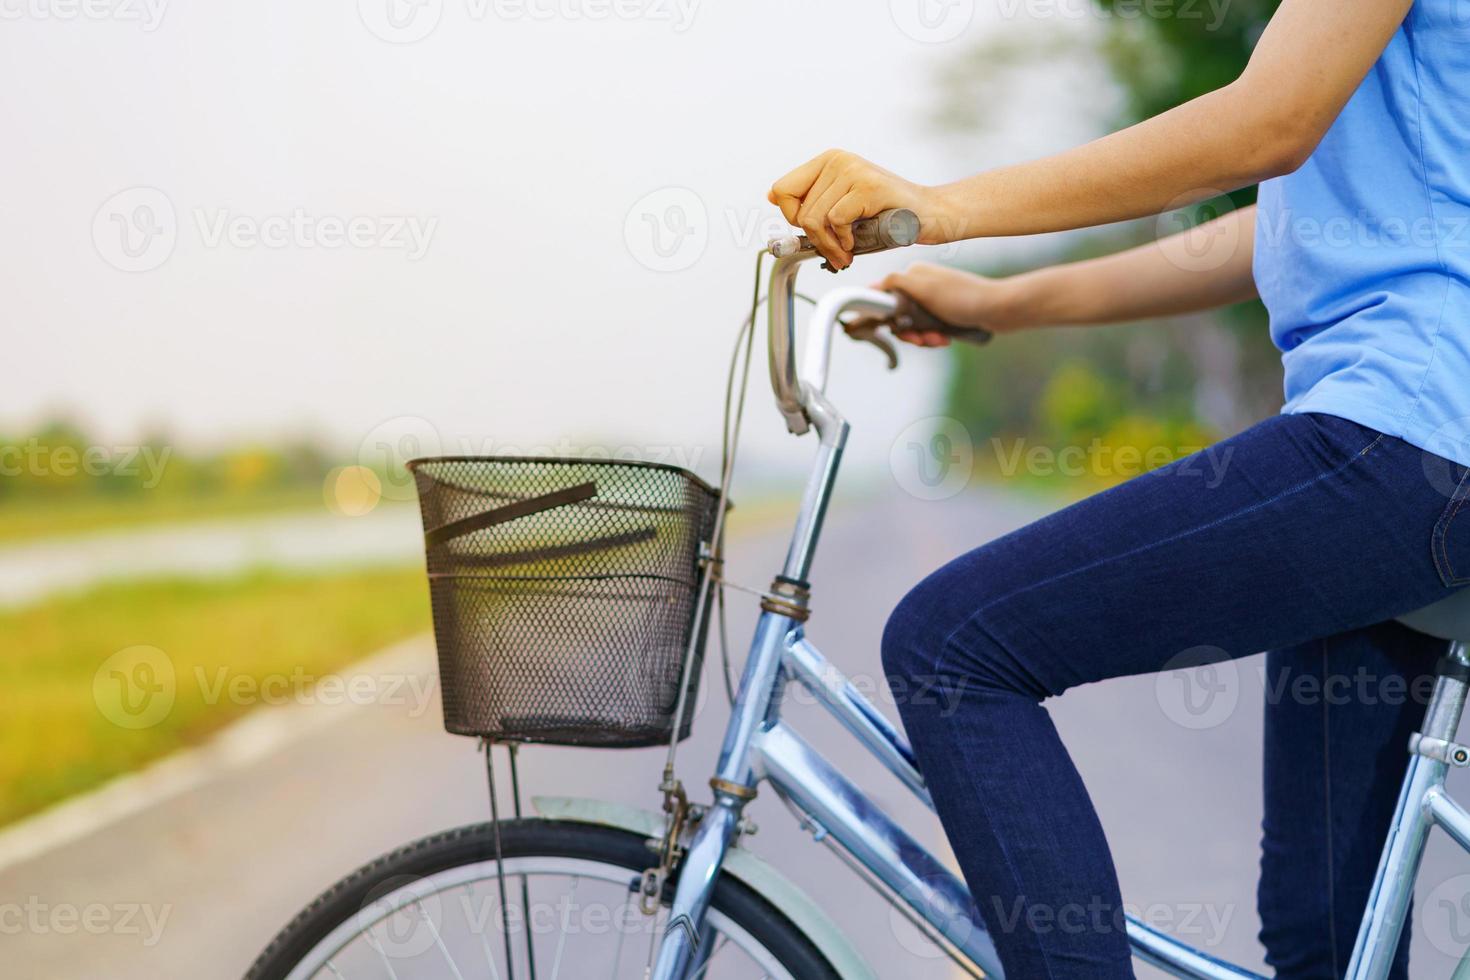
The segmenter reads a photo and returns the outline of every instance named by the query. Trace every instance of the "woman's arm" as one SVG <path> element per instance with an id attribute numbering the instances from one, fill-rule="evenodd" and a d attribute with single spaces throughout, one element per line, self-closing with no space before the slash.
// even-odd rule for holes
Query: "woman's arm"
<path id="1" fill-rule="evenodd" d="M 1191 230 L 1112 255 L 1044 268 L 1002 279 L 992 279 L 941 266 L 919 263 L 883 279 L 876 288 L 904 291 L 941 319 L 964 326 L 979 326 L 999 333 L 1040 326 L 1103 324 L 1200 311 L 1249 299 L 1257 295 L 1252 275 L 1253 236 L 1256 210 L 1254 206 L 1230 213 Z M 949 339 L 938 333 L 906 332 L 899 337 L 922 346 L 944 346 Z"/>
<path id="2" fill-rule="evenodd" d="M 844 151 L 827 151 L 778 180 L 768 195 L 792 224 L 800 226 L 835 269 L 851 264 L 852 222 L 892 207 L 911 207 L 921 218 L 921 242 L 932 244 L 978 237 L 1018 235 L 1063 230 L 1151 215 L 1294 170 L 1310 155 L 1407 14 L 1413 0 L 1283 0 L 1257 45 L 1246 69 L 1235 82 L 1127 129 L 1066 152 L 932 188 L 914 184 Z"/>

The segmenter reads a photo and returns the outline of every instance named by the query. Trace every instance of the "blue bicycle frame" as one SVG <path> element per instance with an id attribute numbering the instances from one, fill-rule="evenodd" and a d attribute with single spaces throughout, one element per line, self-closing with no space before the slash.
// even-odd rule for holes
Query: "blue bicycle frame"
<path id="1" fill-rule="evenodd" d="M 699 960 L 703 921 L 725 854 L 738 834 L 744 807 L 763 781 L 801 812 L 814 836 L 838 847 L 972 976 L 1003 977 L 995 948 L 966 885 L 783 721 L 780 710 L 786 684 L 799 683 L 920 800 L 933 807 L 912 752 L 902 735 L 803 635 L 807 609 L 806 580 L 849 428 L 824 395 L 831 338 L 841 312 L 854 309 L 890 313 L 894 298 L 869 289 L 834 290 L 821 301 L 813 315 L 804 370 L 798 378 L 793 355 L 792 302 L 796 264 L 812 255 L 805 252 L 778 260 L 770 284 L 770 357 L 773 388 L 789 429 L 798 434 L 814 426 L 820 441 L 782 573 L 763 606 L 711 786 L 715 796 L 688 842 L 666 930 L 652 976 L 656 980 L 683 980 Z M 1467 685 L 1460 670 L 1442 670 L 1421 732 L 1412 740 L 1410 765 L 1347 976 L 1349 980 L 1385 980 L 1391 967 L 1429 828 L 1437 824 L 1470 851 L 1470 816 L 1443 793 L 1448 768 L 1470 764 L 1470 752 L 1453 742 L 1465 704 Z M 1264 979 L 1179 942 L 1129 917 L 1126 929 L 1136 957 L 1178 977 L 1217 980 Z M 1464 643 L 1454 643 L 1448 662 L 1470 666 Z"/>

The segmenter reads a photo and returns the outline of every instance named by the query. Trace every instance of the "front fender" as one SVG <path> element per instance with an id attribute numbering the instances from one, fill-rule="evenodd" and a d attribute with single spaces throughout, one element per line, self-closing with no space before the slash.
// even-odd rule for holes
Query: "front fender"
<path id="1" fill-rule="evenodd" d="M 876 976 L 839 928 L 814 901 L 789 880 L 760 858 L 744 848 L 731 848 L 727 852 L 722 869 L 754 890 L 773 905 L 804 933 L 845 980 L 877 980 Z M 532 799 L 532 805 L 541 816 L 551 819 L 587 823 L 616 828 L 658 839 L 664 832 L 664 819 L 654 812 L 609 802 L 584 798 L 537 796 Z"/>

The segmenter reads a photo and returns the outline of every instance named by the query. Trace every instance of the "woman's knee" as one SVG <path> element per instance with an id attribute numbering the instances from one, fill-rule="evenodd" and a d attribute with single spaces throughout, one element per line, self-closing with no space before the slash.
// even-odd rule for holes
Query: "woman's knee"
<path id="1" fill-rule="evenodd" d="M 967 603 L 959 600 L 953 583 L 948 583 L 943 569 L 911 590 L 890 614 L 882 638 L 882 664 L 893 694 L 901 701 L 916 691 L 943 692 L 947 698 L 982 692 L 1040 697 L 1020 680 L 1028 672 L 1016 668 L 1025 651 L 1013 651 L 995 638 L 982 603 L 986 592 L 969 579 L 965 593 L 973 598 Z"/>
<path id="2" fill-rule="evenodd" d="M 910 590 L 889 615 L 881 638 L 881 656 L 884 672 L 890 684 L 906 683 L 931 669 L 937 644 L 944 638 L 936 635 L 929 585 L 927 581 Z"/>

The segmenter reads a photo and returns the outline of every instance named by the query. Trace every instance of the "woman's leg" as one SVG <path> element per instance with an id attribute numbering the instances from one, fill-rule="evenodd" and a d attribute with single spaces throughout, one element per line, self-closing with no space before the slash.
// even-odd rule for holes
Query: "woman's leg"
<path id="1" fill-rule="evenodd" d="M 1450 503 L 1439 483 L 1427 479 L 1422 451 L 1330 416 L 1282 416 L 1200 454 L 1098 495 L 954 560 L 915 588 L 896 609 L 884 634 L 884 662 L 943 824 L 1009 974 L 1020 979 L 1132 977 L 1118 888 L 1107 844 L 1084 787 L 1040 702 L 1081 683 L 1163 669 L 1180 658 L 1239 657 L 1381 622 L 1449 594 L 1430 551 L 1431 531 Z M 1470 529 L 1452 543 L 1463 567 L 1470 566 Z"/>
<path id="2" fill-rule="evenodd" d="M 1408 760 L 1407 741 L 1422 720 L 1434 679 L 1426 668 L 1445 652 L 1445 643 L 1394 623 L 1386 623 L 1270 653 L 1266 664 L 1265 811 L 1259 903 L 1267 960 L 1280 980 L 1339 980 L 1349 961 Z M 1401 944 L 1393 980 L 1408 978 L 1408 939 Z"/>

